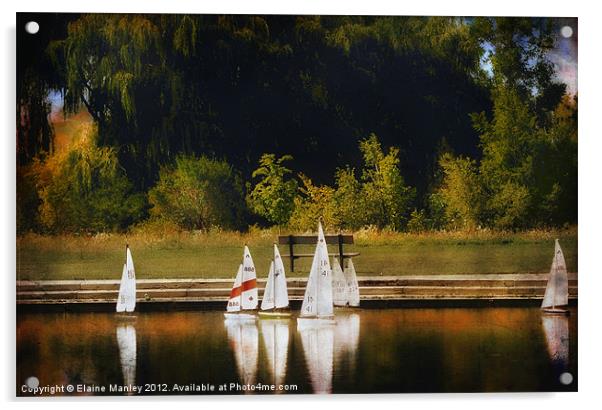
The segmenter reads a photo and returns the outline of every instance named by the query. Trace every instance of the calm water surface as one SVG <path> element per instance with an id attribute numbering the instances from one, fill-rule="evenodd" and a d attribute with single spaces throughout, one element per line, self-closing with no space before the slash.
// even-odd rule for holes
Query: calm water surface
<path id="1" fill-rule="evenodd" d="M 225 321 L 222 312 L 213 311 L 153 313 L 139 313 L 132 319 L 124 320 L 107 313 L 19 314 L 17 321 L 17 395 L 23 395 L 22 386 L 29 377 L 36 376 L 40 386 L 78 386 L 105 387 L 105 394 L 127 394 L 109 391 L 110 386 L 138 385 L 147 390 L 142 394 L 187 394 L 173 389 L 175 384 L 184 390 L 210 384 L 215 386 L 216 394 L 220 385 L 227 385 L 229 394 L 246 393 L 237 386 L 260 384 L 282 386 L 291 390 L 282 393 L 483 392 L 498 391 L 573 391 L 577 389 L 577 309 L 572 307 L 570 317 L 543 316 L 538 308 L 457 308 L 405 309 L 354 310 L 337 312 L 337 323 L 333 326 L 319 326 L 298 330 L 296 320 L 259 320 L 255 322 Z M 561 384 L 558 376 L 568 371 L 575 377 L 569 385 Z"/>

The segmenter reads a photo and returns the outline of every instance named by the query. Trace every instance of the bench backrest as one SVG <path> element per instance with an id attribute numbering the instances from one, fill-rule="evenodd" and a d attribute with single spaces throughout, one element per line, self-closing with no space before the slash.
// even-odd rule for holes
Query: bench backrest
<path id="1" fill-rule="evenodd" d="M 318 236 L 316 235 L 289 235 L 285 236 L 278 236 L 278 243 L 281 245 L 294 245 L 298 244 L 309 245 L 316 244 Z M 345 235 L 342 234 L 338 235 L 325 235 L 326 243 L 329 244 L 353 244 L 354 240 L 353 235 Z"/>
<path id="2" fill-rule="evenodd" d="M 282 235 L 278 237 L 278 243 L 281 245 L 288 245 L 289 251 L 289 255 L 282 255 L 290 257 L 290 270 L 294 272 L 294 261 L 296 257 L 294 253 L 294 245 L 313 245 L 317 243 L 318 237 L 317 235 L 290 235 L 282 236 Z M 343 244 L 353 244 L 354 242 L 353 235 L 337 234 L 339 235 L 325 235 L 326 244 L 334 244 L 338 245 L 338 253 L 341 265 L 345 256 L 343 249 Z"/>

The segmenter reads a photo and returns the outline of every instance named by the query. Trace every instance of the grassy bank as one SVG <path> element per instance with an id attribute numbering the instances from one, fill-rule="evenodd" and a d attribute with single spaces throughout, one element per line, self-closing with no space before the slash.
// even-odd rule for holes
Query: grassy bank
<path id="1" fill-rule="evenodd" d="M 17 238 L 17 280 L 67 279 L 120 279 L 126 241 L 131 246 L 138 278 L 229 278 L 234 276 L 242 255 L 242 248 L 245 243 L 249 245 L 259 276 L 266 276 L 271 254 L 271 246 L 279 233 L 275 230 L 256 230 L 248 233 L 226 232 L 195 233 L 181 232 L 156 233 L 142 232 L 130 235 L 117 234 L 89 236 L 44 236 L 29 234 Z M 353 260 L 359 275 L 455 274 L 462 273 L 519 273 L 548 271 L 551 263 L 554 239 L 559 237 L 570 271 L 577 271 L 577 227 L 556 231 L 531 231 L 519 233 L 483 231 L 473 233 L 443 232 L 415 234 L 362 231 L 355 233 L 356 244 L 345 249 L 362 253 Z M 307 258 L 295 261 L 296 272 L 287 272 L 288 276 L 306 276 L 311 260 Z M 299 252 L 311 253 L 314 247 L 299 247 Z M 288 253 L 283 247 L 281 253 Z"/>

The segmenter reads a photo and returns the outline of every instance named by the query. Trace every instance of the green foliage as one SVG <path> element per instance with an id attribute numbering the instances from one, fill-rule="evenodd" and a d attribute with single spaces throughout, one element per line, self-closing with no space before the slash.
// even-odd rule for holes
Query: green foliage
<path id="1" fill-rule="evenodd" d="M 444 173 L 444 180 L 439 192 L 444 200 L 446 216 L 451 225 L 457 228 L 473 229 L 478 226 L 487 226 L 499 229 L 519 229 L 574 220 L 570 215 L 576 216 L 577 156 L 576 131 L 576 100 L 565 97 L 550 117 L 550 128 L 539 127 L 532 99 L 524 99 L 517 90 L 505 87 L 500 87 L 495 90 L 493 118 L 489 121 L 484 113 L 472 115 L 475 127 L 481 134 L 480 138 L 483 154 L 479 167 L 476 162 L 467 158 L 453 158 L 450 154 L 443 155 L 440 164 Z"/>
<path id="2" fill-rule="evenodd" d="M 393 230 L 401 230 L 405 225 L 410 204 L 415 195 L 415 189 L 406 186 L 398 166 L 399 162 L 399 152 L 398 148 L 390 147 L 388 154 L 384 153 L 376 135 L 372 134 L 360 142 L 360 149 L 364 158 L 364 167 L 362 176 L 363 184 L 364 207 L 367 214 L 367 222 L 381 228 L 387 227 Z"/>
<path id="3" fill-rule="evenodd" d="M 473 117 L 476 129 L 481 132 L 481 144 L 483 151 L 483 156 L 480 167 L 480 171 L 489 200 L 488 207 L 491 211 L 492 225 L 502 228 L 522 227 L 527 221 L 533 205 L 534 195 L 530 190 L 537 190 L 534 186 L 534 158 L 541 143 L 541 131 L 537 126 L 536 118 L 530 106 L 519 95 L 516 91 L 502 86 L 494 93 L 494 115 L 492 121 L 487 121 L 483 115 Z"/>
<path id="4" fill-rule="evenodd" d="M 470 28 L 472 37 L 483 43 L 488 44 L 494 51 L 487 56 L 493 71 L 493 82 L 496 87 L 504 87 L 518 91 L 523 96 L 527 96 L 536 87 L 541 93 L 552 84 L 553 66 L 548 59 L 546 54 L 554 45 L 554 26 L 554 20 L 542 18 L 510 17 L 476 17 Z"/>
<path id="5" fill-rule="evenodd" d="M 428 195 L 426 203 L 426 209 L 429 220 L 429 229 L 435 230 L 439 230 L 443 229 L 448 226 L 448 221 L 446 213 L 446 204 L 444 198 L 439 190 L 438 190 Z"/>
<path id="6" fill-rule="evenodd" d="M 356 177 L 354 169 L 348 167 L 343 169 L 338 169 L 335 175 L 336 189 L 334 193 L 334 199 L 336 206 L 337 218 L 339 222 L 338 229 L 355 230 L 362 228 L 366 222 L 366 210 L 364 204 L 364 198 L 361 184 Z"/>
<path id="7" fill-rule="evenodd" d="M 548 18 L 508 18 L 313 16 L 263 16 L 86 14 L 44 18 L 57 20 L 52 29 L 38 34 L 36 44 L 24 41 L 34 53 L 20 53 L 17 85 L 18 229 L 35 229 L 39 222 L 49 230 L 116 229 L 139 217 L 143 205 L 130 204 L 135 214 L 118 218 L 124 211 L 107 210 L 108 217 L 73 214 L 74 226 L 53 211 L 54 207 L 79 209 L 60 186 L 60 172 L 78 175 L 73 182 L 84 196 L 113 195 L 122 206 L 133 191 L 125 173 L 138 191 L 146 191 L 159 179 L 150 194 L 155 219 L 160 215 L 184 229 L 243 226 L 244 198 L 237 174 L 248 175 L 259 165 L 253 175 L 255 185 L 246 198 L 249 209 L 275 225 L 290 222 L 299 229 L 315 229 L 315 219 L 321 216 L 337 229 L 360 229 L 367 226 L 392 230 L 453 227 L 473 229 L 480 226 L 508 229 L 573 222 L 577 220 L 577 100 L 564 95 L 564 85 L 554 82 L 554 70 L 548 58 L 559 20 Z M 97 152 L 55 155 L 49 121 L 49 91 L 63 94 L 67 114 L 85 107 L 98 125 Z M 306 174 L 301 190 L 284 163 L 288 157 L 260 156 L 273 151 L 294 153 L 296 166 Z M 436 144 L 444 137 L 450 150 L 474 157 L 442 157 Z M 368 135 L 370 129 L 379 132 L 360 142 L 364 165 L 357 173 L 356 137 Z M 236 169 L 201 158 L 205 165 L 193 165 L 200 154 L 232 163 Z M 442 178 L 431 168 L 440 159 Z M 405 183 L 404 176 L 416 186 L 420 196 Z M 92 207 L 110 208 L 101 198 Z M 484 61 L 491 63 L 492 73 L 481 68 Z M 408 212 L 419 203 L 425 211 Z M 329 185 L 336 169 L 335 185 Z M 399 162 L 405 163 L 402 178 Z"/>
<path id="8" fill-rule="evenodd" d="M 79 140 L 64 152 L 51 157 L 43 163 L 38 164 L 36 178 L 40 200 L 40 220 L 44 227 L 53 232 L 95 232 L 121 230 L 142 217 L 144 208 L 144 196 L 132 193 L 132 186 L 117 161 L 115 150 L 111 148 L 100 148 L 96 146 L 96 132 L 94 128 L 86 128 L 82 133 Z"/>
<path id="9" fill-rule="evenodd" d="M 428 224 L 426 213 L 424 209 L 419 211 L 416 209 L 414 209 L 411 214 L 407 226 L 407 230 L 412 233 L 418 233 L 426 231 L 429 229 Z"/>
<path id="10" fill-rule="evenodd" d="M 457 229 L 461 228 L 470 230 L 474 229 L 479 225 L 484 201 L 482 186 L 476 163 L 475 161 L 468 158 L 459 157 L 457 158 L 448 153 L 444 153 L 440 160 L 440 165 L 444 174 L 443 183 L 438 193 L 442 202 L 445 204 L 445 212 L 446 218 L 451 227 Z"/>
<path id="11" fill-rule="evenodd" d="M 325 229 L 338 227 L 340 223 L 337 210 L 337 205 L 335 201 L 335 192 L 334 188 L 327 186 L 316 186 L 306 175 L 300 174 L 299 175 L 303 185 L 299 188 L 301 195 L 295 198 L 295 207 L 288 224 L 291 229 L 298 231 L 315 231 L 317 226 L 317 222 L 321 219 Z"/>
<path id="12" fill-rule="evenodd" d="M 208 230 L 213 227 L 236 229 L 241 227 L 244 215 L 244 198 L 242 185 L 238 176 L 231 166 L 225 162 L 202 157 L 178 156 L 174 165 L 161 168 L 159 182 L 149 191 L 150 213 L 153 218 L 164 218 L 176 224 L 184 229 L 193 230 Z"/>
<path id="13" fill-rule="evenodd" d="M 257 214 L 263 216 L 270 222 L 279 225 L 285 225 L 289 220 L 294 207 L 294 200 L 297 193 L 298 185 L 296 179 L 286 178 L 292 171 L 281 164 L 286 161 L 294 159 L 289 155 L 285 155 L 277 159 L 274 154 L 263 154 L 260 159 L 258 168 L 252 174 L 252 178 L 260 178 L 247 197 L 247 202 L 251 210 Z"/>
<path id="14" fill-rule="evenodd" d="M 536 200 L 540 206 L 538 212 L 538 221 L 544 225 L 555 225 L 577 221 L 577 200 L 578 194 L 577 189 L 578 155 L 577 132 L 577 96 L 572 97 L 565 95 L 551 116 L 551 123 L 544 136 L 544 142 L 540 147 L 534 161 L 534 183 L 538 188 L 538 196 Z"/>

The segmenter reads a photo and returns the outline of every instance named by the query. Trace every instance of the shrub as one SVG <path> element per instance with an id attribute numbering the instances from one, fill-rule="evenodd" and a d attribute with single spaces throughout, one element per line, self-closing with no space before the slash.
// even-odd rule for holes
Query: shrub
<path id="1" fill-rule="evenodd" d="M 461 228 L 465 228 L 471 230 L 476 228 L 479 224 L 483 206 L 483 195 L 482 184 L 477 169 L 476 161 L 467 158 L 455 157 L 448 153 L 441 157 L 440 162 L 444 175 L 442 185 L 438 193 L 440 197 L 445 205 L 445 215 L 451 226 L 456 229 Z"/>
<path id="2" fill-rule="evenodd" d="M 301 173 L 299 176 L 303 185 L 300 189 L 302 195 L 295 197 L 295 207 L 289 222 L 289 227 L 298 231 L 316 231 L 318 220 L 322 219 L 325 230 L 328 227 L 332 228 L 338 227 L 340 223 L 337 214 L 337 207 L 334 198 L 335 191 L 332 187 L 326 186 L 315 186 L 310 179 Z"/>
<path id="3" fill-rule="evenodd" d="M 338 219 L 340 229 L 357 230 L 364 226 L 366 221 L 366 211 L 364 203 L 364 198 L 361 185 L 355 176 L 355 170 L 351 168 L 338 169 L 335 176 L 336 184 L 336 189 L 334 193 L 334 200 L 336 207 L 337 221 Z"/>
<path id="4" fill-rule="evenodd" d="M 399 169 L 399 149 L 391 147 L 388 153 L 384 153 L 375 134 L 371 134 L 367 139 L 360 141 L 360 149 L 364 157 L 363 184 L 364 209 L 366 213 L 366 223 L 375 225 L 381 229 L 387 227 L 393 230 L 401 230 L 405 225 L 410 205 L 415 195 L 415 190 L 406 185 Z"/>
<path id="5" fill-rule="evenodd" d="M 247 202 L 251 210 L 257 214 L 264 217 L 270 222 L 279 225 L 283 225 L 288 222 L 295 206 L 294 200 L 297 193 L 298 185 L 296 180 L 286 176 L 292 172 L 281 163 L 294 159 L 289 155 L 285 155 L 277 159 L 274 154 L 263 154 L 259 162 L 259 167 L 253 172 L 252 178 L 261 178 L 254 187 L 247 197 Z"/>
<path id="6" fill-rule="evenodd" d="M 426 231 L 428 228 L 428 222 L 425 210 L 420 210 L 414 209 L 410 216 L 407 226 L 407 231 L 414 233 L 418 233 Z"/>
<path id="7" fill-rule="evenodd" d="M 204 157 L 178 156 L 173 166 L 163 167 L 160 171 L 159 182 L 149 191 L 150 215 L 155 218 L 164 218 L 187 230 L 208 230 L 212 227 L 221 227 L 227 229 L 238 229 L 242 227 L 245 208 L 242 184 L 239 177 L 228 163 Z"/>

